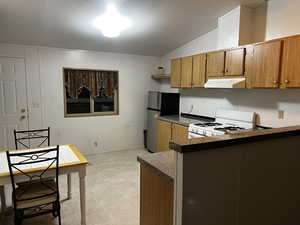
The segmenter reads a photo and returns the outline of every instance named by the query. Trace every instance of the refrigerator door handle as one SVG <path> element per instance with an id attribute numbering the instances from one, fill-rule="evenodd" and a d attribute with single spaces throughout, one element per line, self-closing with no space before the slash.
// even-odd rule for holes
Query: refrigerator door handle
<path id="1" fill-rule="evenodd" d="M 161 110 L 159 109 L 161 109 L 160 101 L 161 95 L 159 92 L 157 95 L 157 109 Z"/>

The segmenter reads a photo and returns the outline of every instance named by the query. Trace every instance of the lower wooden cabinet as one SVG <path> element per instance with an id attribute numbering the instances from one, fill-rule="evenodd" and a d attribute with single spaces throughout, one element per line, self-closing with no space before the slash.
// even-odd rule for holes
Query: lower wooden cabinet
<path id="1" fill-rule="evenodd" d="M 169 148 L 169 143 L 171 139 L 172 133 L 172 124 L 169 122 L 164 121 L 160 120 L 158 120 L 157 137 L 157 151 L 159 152 L 171 150 Z"/>
<path id="2" fill-rule="evenodd" d="M 173 123 L 172 126 L 172 137 L 171 139 L 175 142 L 179 142 L 187 140 L 188 136 L 188 127 L 181 125 Z"/>
<path id="3" fill-rule="evenodd" d="M 156 173 L 152 170 L 145 166 L 141 164 L 140 175 L 140 225 L 173 225 L 173 211 L 174 189 L 174 182 L 164 178 Z"/>
<path id="4" fill-rule="evenodd" d="M 174 123 L 168 122 L 162 120 L 158 120 L 157 137 L 157 151 L 160 152 L 166 151 L 170 150 L 169 146 L 169 142 L 172 140 L 176 142 L 177 141 L 178 142 L 187 140 L 188 136 L 188 127 Z"/>

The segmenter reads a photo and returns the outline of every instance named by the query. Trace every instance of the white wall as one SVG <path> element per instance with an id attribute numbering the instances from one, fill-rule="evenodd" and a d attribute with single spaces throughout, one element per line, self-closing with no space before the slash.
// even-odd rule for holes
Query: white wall
<path id="1" fill-rule="evenodd" d="M 267 3 L 267 10 L 266 33 L 266 39 L 268 40 L 282 37 L 291 35 L 300 34 L 300 25 L 299 27 L 300 19 L 300 0 L 272 0 Z"/>
<path id="2" fill-rule="evenodd" d="M 180 91 L 181 95 L 181 111 L 185 113 L 190 113 L 205 116 L 214 116 L 217 109 L 222 108 L 251 111 L 257 112 L 259 116 L 258 124 L 260 125 L 276 127 L 300 124 L 300 118 L 299 114 L 300 110 L 300 89 L 280 90 L 254 89 L 249 90 L 247 89 L 229 89 L 225 90 L 213 89 L 203 89 L 184 89 Z M 270 0 L 267 4 L 253 10 L 253 22 L 256 29 L 254 29 L 255 33 L 253 39 L 257 41 L 296 34 L 300 33 L 300 13 L 300 0 L 290 0 L 286 1 L 278 0 Z M 221 45 L 225 47 L 228 43 L 235 44 L 236 38 L 236 33 L 224 32 L 216 31 L 219 30 L 229 30 L 229 20 L 226 20 L 226 25 L 224 29 L 221 22 L 216 30 L 200 37 L 194 41 L 183 46 L 162 57 L 162 65 L 169 68 L 171 58 L 175 58 L 183 56 L 191 55 L 205 51 L 203 46 L 209 46 L 208 50 L 216 50 L 220 46 L 221 39 L 225 40 Z M 227 14 L 226 18 L 232 18 L 235 20 L 239 17 L 236 9 Z M 284 110 L 284 119 L 278 119 L 278 110 Z M 165 82 L 161 90 L 165 90 L 171 85 Z M 232 22 L 232 28 L 236 26 L 236 21 Z M 221 33 L 222 38 L 216 36 Z M 223 37 L 226 33 L 230 37 Z"/>
<path id="3" fill-rule="evenodd" d="M 241 8 L 242 7 L 237 7 L 223 16 L 219 17 L 218 20 L 218 49 L 222 49 L 236 47 L 239 45 L 240 24 Z"/>
<path id="4" fill-rule="evenodd" d="M 29 106 L 31 113 L 30 118 L 34 118 L 35 121 L 31 122 L 32 128 L 51 126 L 51 140 L 52 144 L 60 144 L 71 143 L 77 145 L 81 151 L 90 154 L 108 151 L 122 150 L 126 149 L 139 148 L 143 146 L 143 130 L 145 126 L 146 118 L 146 111 L 147 93 L 149 89 L 155 88 L 155 84 L 150 77 L 160 63 L 160 58 L 142 56 L 77 50 L 55 49 L 55 48 L 22 46 L 0 44 L 0 56 L 21 57 L 25 58 L 27 72 L 29 96 Z M 107 116 L 72 118 L 64 118 L 63 91 L 62 67 L 105 69 L 119 70 L 119 84 L 120 96 L 119 103 L 120 115 L 116 116 Z M 98 142 L 98 147 L 95 147 L 94 142 Z"/>
<path id="5" fill-rule="evenodd" d="M 184 113 L 188 113 L 205 116 L 214 117 L 215 113 L 218 109 L 228 109 L 246 111 L 253 111 L 257 113 L 259 117 L 257 123 L 264 126 L 277 127 L 297 125 L 300 125 L 300 97 L 300 89 L 296 89 L 282 90 L 278 89 L 274 90 L 262 89 L 207 89 L 202 89 L 186 89 L 181 91 L 181 111 Z M 278 110 L 284 110 L 284 119 L 278 119 Z"/>

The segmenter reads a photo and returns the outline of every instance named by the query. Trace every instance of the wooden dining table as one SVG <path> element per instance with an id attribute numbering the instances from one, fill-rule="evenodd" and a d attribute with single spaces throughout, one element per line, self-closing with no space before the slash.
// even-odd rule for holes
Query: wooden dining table
<path id="1" fill-rule="evenodd" d="M 60 145 L 59 150 L 60 150 L 59 161 L 59 175 L 64 175 L 72 173 L 77 173 L 79 177 L 80 198 L 81 220 L 81 225 L 86 225 L 86 180 L 85 182 L 86 174 L 86 168 L 88 164 L 87 160 L 75 145 L 69 144 L 67 145 Z M 4 185 L 12 184 L 11 183 L 10 175 L 9 171 L 5 151 L 0 151 L 0 188 L 4 189 Z M 25 170 L 28 173 L 33 174 L 38 174 L 46 168 L 43 167 L 36 167 Z M 1 196 L 2 214 L 6 211 L 6 202 L 5 195 Z M 25 151 L 35 151 L 43 149 L 52 148 L 51 147 L 40 148 L 28 149 Z M 16 180 L 19 182 L 23 181 L 24 177 L 20 175 L 20 180 Z M 13 151 L 23 151 L 21 150 L 10 150 Z"/>

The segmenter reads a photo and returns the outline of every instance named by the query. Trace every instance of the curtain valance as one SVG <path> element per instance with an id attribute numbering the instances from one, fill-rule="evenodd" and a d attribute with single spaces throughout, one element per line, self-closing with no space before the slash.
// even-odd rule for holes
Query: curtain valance
<path id="1" fill-rule="evenodd" d="M 118 72 L 114 71 L 108 71 L 90 70 L 68 69 L 64 69 L 64 75 L 65 87 L 67 92 L 69 96 L 73 98 L 77 98 L 80 93 L 82 88 L 86 88 L 89 90 L 91 97 L 103 97 L 101 96 L 112 97 L 114 92 L 118 87 Z"/>

